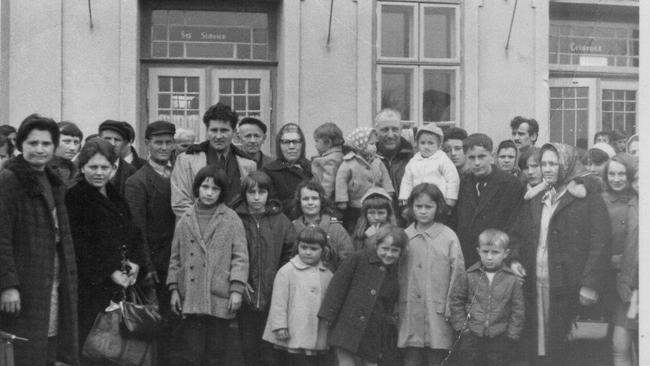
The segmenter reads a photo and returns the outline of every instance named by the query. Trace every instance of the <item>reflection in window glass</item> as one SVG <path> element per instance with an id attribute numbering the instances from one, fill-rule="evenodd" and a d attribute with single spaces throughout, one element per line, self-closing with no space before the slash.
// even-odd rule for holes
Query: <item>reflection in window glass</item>
<path id="1" fill-rule="evenodd" d="M 391 108 L 401 112 L 403 120 L 411 120 L 411 89 L 413 74 L 412 69 L 398 68 L 382 68 L 382 81 L 381 108 Z"/>
<path id="2" fill-rule="evenodd" d="M 432 122 L 453 121 L 455 118 L 454 113 L 454 109 L 452 101 L 455 94 L 455 80 L 454 71 L 450 70 L 424 70 L 423 91 L 422 90 L 423 101 L 422 109 L 424 122 Z"/>
<path id="3" fill-rule="evenodd" d="M 406 58 L 411 57 L 411 49 L 413 22 L 413 16 L 414 8 L 410 6 L 398 6 L 386 5 L 382 6 L 381 33 L 381 55 L 387 57 L 401 57 Z"/>
<path id="4" fill-rule="evenodd" d="M 456 58 L 456 53 L 455 46 L 456 42 L 455 27 L 455 8 L 443 7 L 426 7 L 424 11 L 424 58 Z"/>
<path id="5" fill-rule="evenodd" d="M 158 76 L 157 105 L 157 115 L 155 119 L 169 121 L 173 123 L 179 128 L 184 128 L 192 130 L 198 134 L 200 125 L 198 124 L 199 106 L 199 83 L 200 81 L 198 77 L 182 77 Z"/>

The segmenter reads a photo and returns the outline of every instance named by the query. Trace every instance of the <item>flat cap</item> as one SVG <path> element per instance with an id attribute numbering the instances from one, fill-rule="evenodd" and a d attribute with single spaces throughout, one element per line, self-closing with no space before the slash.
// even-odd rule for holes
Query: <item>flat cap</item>
<path id="1" fill-rule="evenodd" d="M 126 126 L 126 122 L 119 121 L 113 120 L 106 120 L 99 125 L 98 132 L 100 133 L 105 130 L 110 130 L 115 132 L 119 134 L 123 139 L 131 141 L 131 134 L 130 129 Z"/>
<path id="2" fill-rule="evenodd" d="M 159 135 L 175 135 L 176 131 L 175 125 L 170 122 L 160 120 L 152 122 L 148 125 L 145 131 L 145 138 L 149 140 L 152 136 Z"/>

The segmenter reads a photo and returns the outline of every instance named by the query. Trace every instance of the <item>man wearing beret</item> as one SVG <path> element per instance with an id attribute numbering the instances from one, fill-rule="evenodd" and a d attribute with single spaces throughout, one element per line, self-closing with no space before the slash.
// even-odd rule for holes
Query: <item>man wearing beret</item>
<path id="1" fill-rule="evenodd" d="M 241 143 L 241 148 L 252 160 L 256 162 L 258 171 L 264 166 L 272 162 L 275 159 L 266 155 L 261 151 L 261 147 L 266 139 L 267 127 L 261 120 L 250 117 L 246 117 L 239 122 L 237 130 Z"/>
<path id="2" fill-rule="evenodd" d="M 241 179 L 257 169 L 257 163 L 250 159 L 248 154 L 240 150 L 232 144 L 232 140 L 238 120 L 237 113 L 225 104 L 217 103 L 209 108 L 203 116 L 203 122 L 206 127 L 207 140 L 197 145 L 190 146 L 185 152 L 178 156 L 171 177 L 172 207 L 178 218 L 193 204 L 195 199 L 192 189 L 192 185 L 194 178 L 200 169 L 208 165 L 215 165 L 224 170 L 229 180 L 228 188 L 225 193 L 225 203 L 230 206 L 239 195 Z"/>
<path id="3" fill-rule="evenodd" d="M 124 143 L 130 139 L 130 133 L 124 122 L 113 120 L 106 120 L 100 124 L 98 131 L 99 137 L 109 142 L 114 146 L 116 154 L 119 158 L 116 163 L 117 168 L 113 176 L 110 181 L 122 196 L 124 196 L 126 179 L 136 172 L 136 168 L 121 158 L 123 151 L 126 147 L 126 143 Z"/>
<path id="4" fill-rule="evenodd" d="M 146 254 L 147 268 L 153 269 L 147 276 L 148 282 L 155 285 L 162 315 L 168 319 L 171 314 L 169 307 L 170 301 L 169 293 L 165 284 L 171 251 L 170 250 L 174 231 L 175 217 L 171 207 L 171 192 L 170 177 L 172 169 L 170 158 L 174 149 L 174 140 L 175 128 L 174 124 L 164 121 L 155 121 L 148 125 L 145 132 L 145 144 L 150 157 L 137 172 L 127 179 L 125 189 L 125 197 L 129 205 L 135 226 L 139 227 L 144 236 L 144 246 Z M 161 331 L 159 339 L 159 360 L 157 364 L 166 365 L 171 335 L 170 330 L 167 326 Z"/>
<path id="5" fill-rule="evenodd" d="M 128 129 L 129 133 L 129 139 L 125 141 L 125 145 L 122 151 L 122 158 L 127 162 L 136 168 L 136 170 L 140 169 L 148 161 L 140 157 L 139 157 L 135 149 L 132 145 L 136 137 L 134 128 L 129 123 L 124 121 L 123 124 Z"/>

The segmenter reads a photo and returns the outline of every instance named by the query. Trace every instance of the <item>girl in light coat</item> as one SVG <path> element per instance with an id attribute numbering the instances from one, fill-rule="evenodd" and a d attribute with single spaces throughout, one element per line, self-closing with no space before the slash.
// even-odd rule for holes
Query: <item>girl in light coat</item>
<path id="1" fill-rule="evenodd" d="M 242 294 L 248 279 L 249 260 L 244 227 L 236 213 L 223 203 L 228 180 L 223 171 L 212 165 L 199 170 L 194 180 L 193 189 L 197 202 L 181 216 L 176 226 L 172 247 L 167 282 L 171 295 L 171 310 L 182 317 L 181 324 L 182 356 L 184 365 L 196 365 L 221 364 L 227 341 L 230 319 L 234 318 L 242 302 Z"/>
<path id="2" fill-rule="evenodd" d="M 451 326 L 446 320 L 450 316 L 449 301 L 453 284 L 458 276 L 463 273 L 465 266 L 462 251 L 456 234 L 449 228 L 440 222 L 446 211 L 445 201 L 442 193 L 433 183 L 421 183 L 414 188 L 408 200 L 409 216 L 416 221 L 405 230 L 409 240 L 404 257 L 399 268 L 399 279 L 400 287 L 398 347 L 404 348 L 404 366 L 429 365 L 438 365 L 452 346 L 454 332 Z"/>
<path id="3" fill-rule="evenodd" d="M 329 248 L 328 243 L 328 234 L 318 226 L 310 225 L 299 233 L 297 245 L 298 254 L 294 257 L 278 271 L 274 281 L 271 305 L 264 333 L 262 338 L 271 343 L 276 347 L 287 352 L 292 365 L 319 365 L 323 360 L 323 356 L 327 350 L 327 328 L 323 321 L 319 319 L 317 315 L 326 290 L 333 275 L 322 262 L 321 257 Z"/>

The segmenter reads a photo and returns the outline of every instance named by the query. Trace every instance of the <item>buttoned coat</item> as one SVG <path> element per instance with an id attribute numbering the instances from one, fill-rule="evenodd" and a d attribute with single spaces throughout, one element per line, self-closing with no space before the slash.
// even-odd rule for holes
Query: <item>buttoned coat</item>
<path id="1" fill-rule="evenodd" d="M 331 200 L 334 198 L 336 179 L 336 175 L 343 160 L 342 146 L 334 146 L 321 155 L 313 157 L 311 162 L 312 172 L 314 176 L 321 184 L 325 192 L 326 197 Z"/>
<path id="2" fill-rule="evenodd" d="M 121 288 L 110 279 L 112 272 L 122 269 L 123 252 L 126 258 L 140 266 L 139 276 L 141 280 L 149 270 L 146 263 L 141 232 L 133 223 L 128 204 L 111 183 L 106 184 L 106 197 L 84 179 L 81 179 L 67 191 L 65 202 L 69 212 L 71 229 L 78 262 L 79 288 L 79 311 L 80 337 L 85 338 L 90 330 L 98 313 L 104 310 L 115 295 L 121 293 Z"/>
<path id="3" fill-rule="evenodd" d="M 195 200 L 192 188 L 194 179 L 199 170 L 207 166 L 207 154 L 206 152 L 209 147 L 209 141 L 197 145 L 193 145 L 184 153 L 177 156 L 171 176 L 171 197 L 172 208 L 177 217 L 182 216 L 187 209 L 191 207 Z M 246 176 L 251 172 L 257 170 L 257 166 L 256 162 L 245 157 L 241 151 L 231 146 L 231 152 L 234 156 L 240 173 L 240 179 Z M 240 182 L 231 182 L 229 186 L 233 192 L 239 192 L 239 188 Z"/>
<path id="4" fill-rule="evenodd" d="M 311 164 L 305 159 L 298 160 L 295 164 L 291 164 L 281 159 L 278 159 L 264 166 L 263 170 L 271 179 L 273 183 L 272 198 L 280 202 L 282 211 L 289 219 L 293 220 L 298 216 L 294 207 L 294 199 L 297 187 L 301 182 L 312 179 Z"/>
<path id="5" fill-rule="evenodd" d="M 249 263 L 243 224 L 235 212 L 222 203 L 218 205 L 202 236 L 199 227 L 196 204 L 181 217 L 177 223 L 172 244 L 167 281 L 167 285 L 177 285 L 181 296 L 183 314 L 192 314 L 209 315 L 224 319 L 234 318 L 235 313 L 228 311 L 228 303 L 231 292 L 243 293 L 248 277 Z"/>
<path id="6" fill-rule="evenodd" d="M 524 194 L 524 187 L 514 176 L 498 169 L 493 164 L 492 172 L 487 178 L 487 183 L 480 197 L 477 197 L 476 186 L 477 180 L 471 173 L 462 177 L 459 192 L 459 197 L 456 207 L 456 224 L 455 230 L 460 242 L 466 266 L 476 263 L 480 258 L 476 250 L 479 236 L 482 231 L 489 228 L 496 229 L 508 232 L 516 215 Z M 510 252 L 516 251 L 513 245 Z"/>
<path id="7" fill-rule="evenodd" d="M 392 184 L 398 196 L 399 190 L 406 166 L 410 160 L 414 155 L 414 149 L 410 142 L 403 137 L 400 137 L 399 151 L 393 154 L 389 153 L 383 146 L 384 145 L 378 142 L 377 147 L 378 153 L 383 157 L 382 161 L 388 170 Z"/>
<path id="8" fill-rule="evenodd" d="M 371 338 L 379 338 L 371 343 L 369 348 L 364 349 L 368 354 L 361 356 L 371 361 L 376 360 L 383 350 L 381 342 L 385 336 L 386 313 L 392 314 L 397 302 L 399 289 L 397 281 L 397 264 L 385 266 L 377 256 L 375 247 L 367 250 L 356 252 L 343 262 L 335 274 L 331 281 L 320 309 L 318 316 L 331 324 L 327 342 L 332 346 L 340 347 L 356 354 L 360 349 L 361 342 L 366 342 Z M 391 309 L 385 309 L 381 299 L 382 294 L 384 301 L 391 303 Z"/>
<path id="9" fill-rule="evenodd" d="M 46 168 L 45 172 L 50 182 L 59 225 L 60 243 L 57 249 L 53 217 L 34 172 L 21 155 L 6 162 L 5 168 L 0 173 L 0 291 L 13 287 L 18 288 L 22 307 L 19 316 L 15 317 L 0 313 L 0 329 L 29 339 L 29 342 L 15 342 L 15 357 L 17 366 L 45 365 L 47 356 L 51 292 L 54 279 L 54 257 L 58 252 L 60 269 L 58 336 L 57 360 L 78 366 L 77 300 L 77 275 L 76 261 L 66 206 L 64 202 L 65 188 L 64 184 L 52 170 Z"/>
<path id="10" fill-rule="evenodd" d="M 362 198 L 369 189 L 376 186 L 381 187 L 388 193 L 392 195 L 395 191 L 388 171 L 379 156 L 369 162 L 354 152 L 350 152 L 344 156 L 336 176 L 335 202 L 341 202 L 348 203 L 351 207 L 358 208 L 362 207 Z"/>
<path id="11" fill-rule="evenodd" d="M 450 314 L 449 301 L 453 284 L 460 275 L 464 272 L 465 266 L 462 253 L 458 239 L 454 232 L 445 225 L 436 222 L 424 232 L 418 232 L 415 228 L 415 224 L 410 225 L 405 231 L 409 238 L 409 242 L 401 259 L 399 269 L 400 296 L 399 303 L 399 320 L 398 347 L 423 347 L 439 349 L 450 349 L 453 339 L 453 330 L 446 319 Z"/>
<path id="12" fill-rule="evenodd" d="M 135 167 L 121 158 L 119 160 L 118 167 L 110 181 L 116 189 L 123 198 L 125 191 L 126 180 L 138 170 Z"/>
<path id="13" fill-rule="evenodd" d="M 271 304 L 265 329 L 262 338 L 267 341 L 283 348 L 310 350 L 327 350 L 327 327 L 317 316 L 322 301 L 332 276 L 332 272 L 321 263 L 316 266 L 307 265 L 296 255 L 278 271 L 274 280 Z M 277 340 L 273 331 L 284 328 L 288 330 L 290 336 L 289 340 Z"/>

